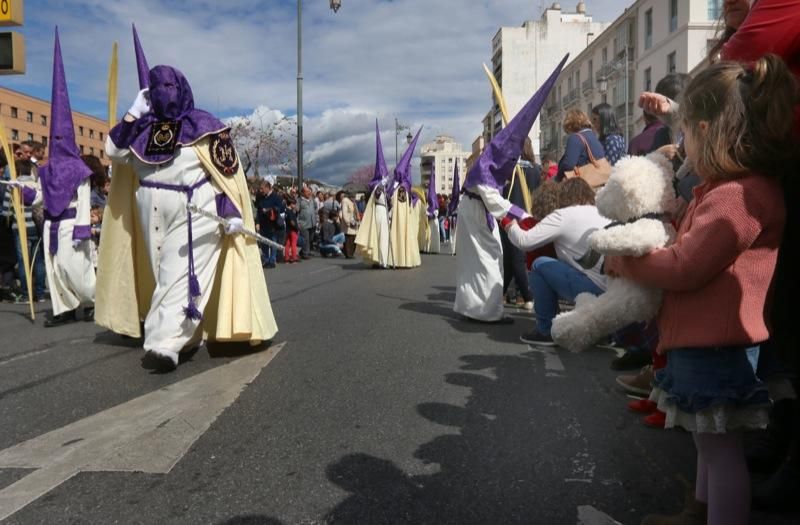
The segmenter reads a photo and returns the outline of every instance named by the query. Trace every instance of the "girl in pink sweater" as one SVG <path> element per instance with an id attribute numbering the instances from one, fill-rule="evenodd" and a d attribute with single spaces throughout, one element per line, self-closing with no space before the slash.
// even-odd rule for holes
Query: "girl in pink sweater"
<path id="1" fill-rule="evenodd" d="M 765 321 L 769 287 L 772 280 L 785 221 L 784 201 L 778 178 L 792 149 L 792 109 L 799 95 L 794 78 L 779 57 L 769 55 L 750 65 L 725 62 L 713 65 L 690 82 L 680 105 L 685 148 L 703 182 L 694 189 L 694 198 L 681 222 L 675 244 L 640 258 L 606 257 L 605 272 L 666 291 L 657 321 L 660 335 L 659 352 L 667 355 L 667 367 L 656 373 L 651 398 L 666 415 L 666 428 L 681 426 L 692 433 L 698 451 L 695 497 L 684 510 L 681 523 L 747 524 L 750 511 L 750 484 L 742 446 L 742 430 L 767 426 L 769 402 L 766 387 L 757 379 L 745 351 L 759 344 L 770 337 Z M 657 516 L 647 516 L 643 524 L 673 523 Z"/>

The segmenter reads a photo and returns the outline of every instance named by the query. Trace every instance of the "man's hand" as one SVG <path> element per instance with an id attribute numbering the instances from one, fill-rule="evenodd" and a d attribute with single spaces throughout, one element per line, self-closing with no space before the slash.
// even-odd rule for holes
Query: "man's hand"
<path id="1" fill-rule="evenodd" d="M 145 88 L 140 91 L 139 92 L 131 107 L 127 113 L 136 119 L 138 119 L 151 112 L 151 107 L 149 97 L 149 89 Z"/>

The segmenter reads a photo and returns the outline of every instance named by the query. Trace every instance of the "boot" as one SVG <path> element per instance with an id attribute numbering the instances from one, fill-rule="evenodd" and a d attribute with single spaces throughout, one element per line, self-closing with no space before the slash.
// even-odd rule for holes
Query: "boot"
<path id="1" fill-rule="evenodd" d="M 745 448 L 745 454 L 750 472 L 773 473 L 785 459 L 791 442 L 794 412 L 796 400 L 783 400 L 774 404 L 770 417 L 769 425 L 765 430 L 759 431 Z"/>
<path id="2" fill-rule="evenodd" d="M 697 501 L 694 497 L 693 492 L 688 492 L 685 499 L 685 505 L 683 510 L 680 514 L 671 516 L 655 515 L 648 515 L 642 520 L 641 525 L 705 525 L 707 521 L 707 504 Z"/>

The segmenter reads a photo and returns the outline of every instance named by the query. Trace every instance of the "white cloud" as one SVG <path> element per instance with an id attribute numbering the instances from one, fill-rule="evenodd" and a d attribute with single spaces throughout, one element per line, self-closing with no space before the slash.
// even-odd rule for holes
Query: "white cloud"
<path id="1" fill-rule="evenodd" d="M 481 130 L 481 120 L 492 102 L 480 63 L 490 61 L 490 40 L 500 26 L 517 25 L 540 14 L 535 1 L 519 0 L 468 1 L 460 0 L 343 0 L 338 15 L 331 12 L 325 0 L 304 2 L 304 126 L 307 160 L 313 160 L 308 176 L 342 182 L 356 167 L 374 161 L 374 120 L 379 117 L 388 164 L 394 163 L 394 116 L 415 129 L 425 124 L 421 144 L 441 133 L 452 135 L 467 149 Z M 25 32 L 28 52 L 28 75 L 4 82 L 11 87 L 48 98 L 52 58 L 52 27 L 58 22 L 74 108 L 105 117 L 106 77 L 111 44 L 116 39 L 120 45 L 120 112 L 124 111 L 138 89 L 129 24 L 135 21 L 151 67 L 164 62 L 182 70 L 192 84 L 197 106 L 223 116 L 250 114 L 256 107 L 273 117 L 296 114 L 296 3 L 291 0 L 127 0 L 123 2 L 103 0 L 27 0 Z M 589 11 L 599 20 L 612 20 L 633 0 L 587 0 Z M 401 154 L 406 131 L 401 132 Z M 562 2 L 564 9 L 575 7 Z"/>

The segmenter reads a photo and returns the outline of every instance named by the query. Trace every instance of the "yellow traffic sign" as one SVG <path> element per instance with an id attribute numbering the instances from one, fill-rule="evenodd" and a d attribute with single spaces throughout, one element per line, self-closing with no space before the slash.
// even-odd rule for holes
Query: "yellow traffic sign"
<path id="1" fill-rule="evenodd" d="M 9 31 L 7 32 L 0 32 L 0 75 L 24 74 L 26 70 L 25 51 L 25 43 L 23 35 L 17 32 Z"/>
<path id="2" fill-rule="evenodd" d="M 23 0 L 0 0 L 0 26 L 19 26 L 23 24 L 24 20 L 24 4 Z"/>

